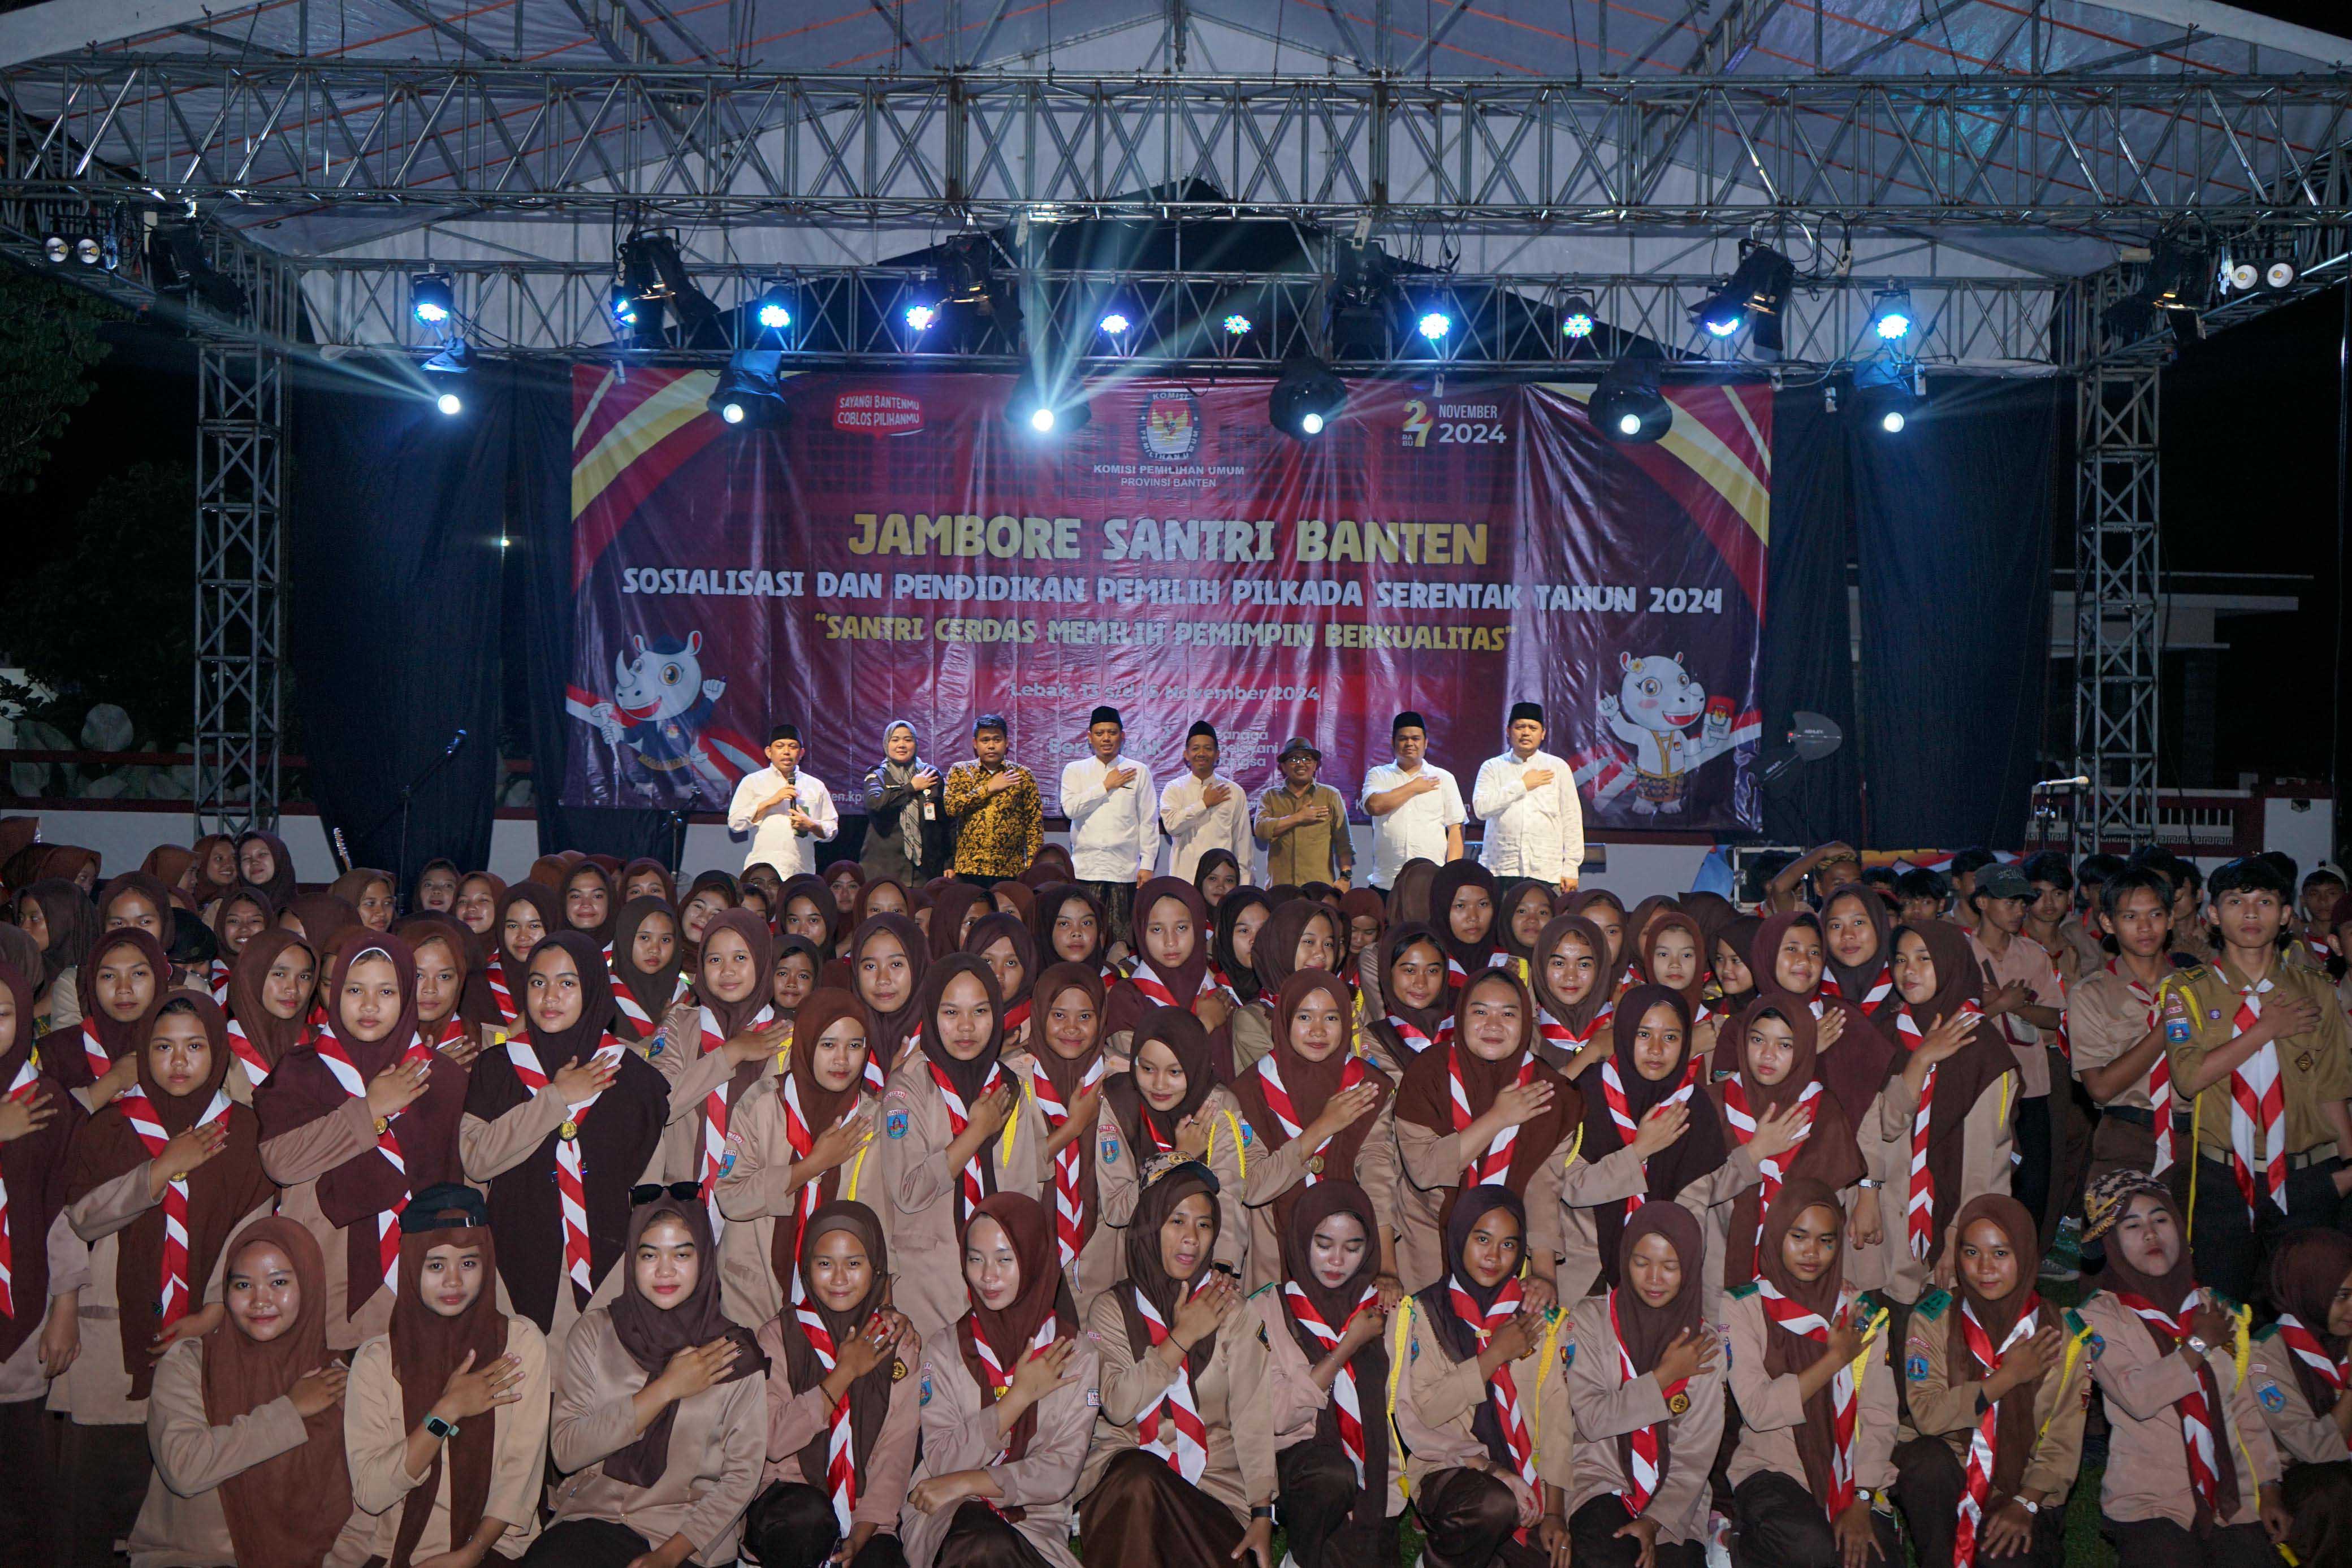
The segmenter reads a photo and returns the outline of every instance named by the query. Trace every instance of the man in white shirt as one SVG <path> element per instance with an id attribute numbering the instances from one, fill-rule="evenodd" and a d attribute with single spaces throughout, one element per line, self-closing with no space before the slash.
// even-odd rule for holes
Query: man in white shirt
<path id="1" fill-rule="evenodd" d="M 765 752 L 771 766 L 742 778 L 730 802 L 727 821 L 731 834 L 751 836 L 744 868 L 765 863 L 785 879 L 815 870 L 815 844 L 835 840 L 838 828 L 836 807 L 824 782 L 797 769 L 803 751 L 796 726 L 782 723 L 772 727 Z"/>
<path id="2" fill-rule="evenodd" d="M 1157 792 L 1148 768 L 1121 755 L 1124 727 L 1117 709 L 1106 706 L 1093 709 L 1087 735 L 1093 756 L 1066 763 L 1060 780 L 1060 806 L 1070 825 L 1070 852 L 1076 876 L 1103 901 L 1115 938 L 1127 941 L 1135 889 L 1150 877 L 1158 859 L 1160 829 L 1156 812 Z"/>
<path id="3" fill-rule="evenodd" d="M 1467 819 L 1456 781 L 1448 771 L 1426 760 L 1426 727 L 1421 715 L 1410 710 L 1398 714 L 1392 723 L 1392 749 L 1396 761 L 1368 770 L 1359 801 L 1372 820 L 1374 856 L 1370 884 L 1384 891 L 1391 888 L 1398 872 L 1412 859 L 1423 858 L 1442 863 L 1460 859 L 1464 853 L 1463 825 Z"/>
<path id="4" fill-rule="evenodd" d="M 1248 801 L 1237 783 L 1215 772 L 1221 750 L 1214 727 L 1205 720 L 1195 723 L 1188 733 L 1184 754 L 1188 771 L 1161 790 L 1159 805 L 1160 822 L 1170 838 L 1170 875 L 1192 882 L 1202 856 L 1211 849 L 1224 849 L 1234 856 L 1242 882 L 1249 882 L 1252 859 Z"/>
<path id="5" fill-rule="evenodd" d="M 1508 747 L 1504 754 L 1483 762 L 1474 782 L 1472 810 L 1486 823 L 1479 862 L 1498 877 L 1525 877 L 1553 883 L 1565 893 L 1577 888 L 1584 849 L 1580 802 L 1571 769 L 1563 759 L 1540 749 L 1546 730 L 1540 706 L 1521 701 L 1511 707 L 1507 730 Z"/>

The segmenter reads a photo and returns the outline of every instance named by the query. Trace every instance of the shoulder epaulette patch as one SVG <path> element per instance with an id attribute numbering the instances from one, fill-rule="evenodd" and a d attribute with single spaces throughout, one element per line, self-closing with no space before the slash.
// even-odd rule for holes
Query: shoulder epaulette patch
<path id="1" fill-rule="evenodd" d="M 1949 1293 L 1941 1290 L 1936 1290 L 1922 1297 L 1915 1309 L 1915 1314 L 1937 1320 L 1948 1310 L 1951 1300 Z"/>
<path id="2" fill-rule="evenodd" d="M 1759 1288 L 1757 1282 L 1751 1281 L 1733 1288 L 1727 1293 L 1730 1299 L 1744 1300 L 1757 1294 Z"/>

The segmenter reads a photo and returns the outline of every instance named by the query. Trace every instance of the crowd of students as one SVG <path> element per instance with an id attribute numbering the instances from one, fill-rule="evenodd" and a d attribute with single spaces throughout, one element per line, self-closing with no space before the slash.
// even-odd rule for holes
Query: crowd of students
<path id="1" fill-rule="evenodd" d="M 2100 1526 L 2135 1568 L 2352 1562 L 2352 1079 L 2340 875 L 2245 858 L 2201 878 L 2182 861 L 1966 858 L 1887 883 L 1832 845 L 1792 865 L 1751 915 L 1708 893 L 1642 901 L 1415 857 L 1381 892 L 1247 883 L 1234 854 L 1139 881 L 1123 918 L 1054 846 L 992 883 L 871 877 L 857 862 L 675 879 L 659 862 L 551 854 L 516 884 L 437 860 L 409 888 L 364 868 L 305 893 L 279 840 L 260 832 L 171 849 L 106 882 L 87 852 L 35 845 L 13 858 L 0 967 L 0 1564 L 298 1565 L 854 1568 L 1338 1568 L 1401 1561 L 1408 1523 L 1430 1568 L 1889 1568 L 2013 1561 L 2055 1568 L 2086 1442 L 2105 1445 Z M 2078 1260 L 2090 1293 L 2070 1311 L 2041 1294 Z"/>

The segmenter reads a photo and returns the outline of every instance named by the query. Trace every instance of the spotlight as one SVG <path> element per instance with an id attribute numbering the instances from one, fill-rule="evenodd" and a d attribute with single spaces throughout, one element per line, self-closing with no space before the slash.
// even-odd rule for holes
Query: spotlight
<path id="1" fill-rule="evenodd" d="M 1724 339 L 1751 328 L 1751 344 L 1761 354 L 1778 356 L 1783 346 L 1780 319 L 1794 277 L 1794 263 L 1776 250 L 1759 243 L 1742 241 L 1740 260 L 1721 291 L 1699 306 L 1694 316 L 1712 337 Z"/>
<path id="2" fill-rule="evenodd" d="M 2223 280 L 2227 286 L 2241 291 L 2251 291 L 2261 280 L 2263 270 L 2252 260 L 2240 259 L 2235 261 L 2225 261 L 2222 275 Z"/>
<path id="3" fill-rule="evenodd" d="M 47 260 L 52 264 L 60 265 L 69 259 L 71 252 L 70 243 L 62 235 L 50 235 L 44 241 L 44 254 Z"/>
<path id="4" fill-rule="evenodd" d="M 2173 326 L 2176 337 L 2189 339 L 2180 313 L 2200 314 L 2210 305 L 2220 272 L 2212 250 L 2205 246 L 2162 235 L 2152 243 L 2147 270 L 2137 289 L 2108 305 L 2101 319 L 2110 335 L 2122 343 L 2137 340 L 2153 329 L 2159 311 Z"/>
<path id="5" fill-rule="evenodd" d="M 1276 428 L 1297 439 L 1311 439 L 1322 434 L 1346 405 L 1347 386 L 1322 360 L 1303 356 L 1287 361 L 1267 400 L 1269 420 Z"/>
<path id="6" fill-rule="evenodd" d="M 411 282 L 412 311 L 416 320 L 429 326 L 439 326 L 448 321 L 454 313 L 454 292 L 450 275 L 440 273 L 425 273 L 413 276 Z"/>
<path id="7" fill-rule="evenodd" d="M 1420 315 L 1417 324 L 1417 330 L 1423 339 L 1433 343 L 1448 336 L 1452 329 L 1453 323 L 1449 315 L 1443 311 L 1432 310 Z"/>
<path id="8" fill-rule="evenodd" d="M 1913 326 L 1912 304 L 1907 289 L 1888 289 L 1874 295 L 1872 306 L 1873 330 L 1876 338 L 1884 342 L 1898 342 L 1908 337 Z"/>
<path id="9" fill-rule="evenodd" d="M 1129 319 L 1122 313 L 1115 310 L 1106 314 L 1101 319 L 1100 327 L 1103 333 L 1115 337 L 1124 336 L 1130 329 Z"/>
<path id="10" fill-rule="evenodd" d="M 633 232 L 618 247 L 624 280 L 639 305 L 645 329 L 658 331 L 660 320 L 643 307 L 656 303 L 676 313 L 683 339 L 688 339 L 718 315 L 718 306 L 691 280 L 675 235 L 667 232 Z"/>
<path id="11" fill-rule="evenodd" d="M 420 368 L 428 372 L 459 374 L 469 372 L 474 367 L 476 356 L 470 345 L 461 338 L 452 338 L 441 349 L 423 361 Z"/>
<path id="12" fill-rule="evenodd" d="M 754 317 L 759 327 L 764 331 L 780 332 L 790 327 L 793 319 L 784 285 L 775 284 L 767 287 L 761 296 L 755 307 Z"/>
<path id="13" fill-rule="evenodd" d="M 1585 340 L 1592 335 L 1597 324 L 1591 302 L 1579 295 L 1570 298 L 1563 304 L 1560 324 L 1563 336 L 1572 340 Z"/>
<path id="14" fill-rule="evenodd" d="M 638 312 L 635 296 L 625 284 L 617 282 L 609 288 L 608 308 L 616 323 L 625 327 L 634 327 L 638 319 Z"/>
<path id="15" fill-rule="evenodd" d="M 456 392 L 441 393 L 436 400 L 436 406 L 442 415 L 454 417 L 462 412 L 464 402 Z"/>
<path id="16" fill-rule="evenodd" d="M 100 262 L 101 253 L 100 242 L 95 236 L 84 235 L 77 241 L 75 248 L 76 259 L 85 266 L 95 266 Z"/>
<path id="17" fill-rule="evenodd" d="M 2272 261 L 2263 270 L 2263 282 L 2271 290 L 2283 290 L 2292 286 L 2297 276 L 2297 269 L 2290 260 L 2280 259 Z"/>
<path id="18" fill-rule="evenodd" d="M 1629 444 L 1643 444 L 1657 441 L 1666 434 L 1674 423 L 1674 409 L 1658 390 L 1658 361 L 1651 357 L 1621 359 L 1595 387 L 1588 409 L 1596 424 L 1612 439 Z"/>
<path id="19" fill-rule="evenodd" d="M 147 246 L 150 276 L 161 292 L 184 298 L 201 300 L 225 315 L 236 316 L 244 310 L 247 298 L 245 287 L 213 266 L 202 232 L 192 223 L 162 225 L 149 231 Z"/>
<path id="20" fill-rule="evenodd" d="M 724 422 L 730 424 L 740 424 L 746 417 L 746 409 L 739 399 L 730 399 L 720 403 L 719 412 Z"/>
<path id="21" fill-rule="evenodd" d="M 706 407 L 731 427 L 750 423 L 769 426 L 783 423 L 788 413 L 782 391 L 780 371 L 783 351 L 772 349 L 747 349 L 738 350 L 719 376 Z"/>
<path id="22" fill-rule="evenodd" d="M 1017 425 L 1037 436 L 1070 434 L 1085 427 L 1090 417 L 1090 410 L 1078 386 L 1055 380 L 1049 383 L 1034 367 L 1018 376 L 1005 407 L 1006 415 Z"/>
<path id="23" fill-rule="evenodd" d="M 1252 330 L 1254 323 L 1245 314 L 1233 313 L 1224 317 L 1222 327 L 1228 336 L 1236 338 L 1244 336 Z"/>
<path id="24" fill-rule="evenodd" d="M 908 306 L 903 312 L 903 319 L 908 328 L 915 333 L 926 332 L 937 320 L 938 311 L 934 306 L 924 303 L 918 303 Z"/>
<path id="25" fill-rule="evenodd" d="M 1924 385 L 1916 364 L 1873 361 L 1856 368 L 1853 404 L 1856 419 L 1885 434 L 1900 434 L 1910 425 L 1925 404 Z"/>

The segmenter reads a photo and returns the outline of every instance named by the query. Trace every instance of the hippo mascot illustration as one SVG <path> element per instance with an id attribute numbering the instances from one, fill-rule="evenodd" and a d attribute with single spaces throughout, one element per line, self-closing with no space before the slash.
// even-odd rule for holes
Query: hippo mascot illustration
<path id="1" fill-rule="evenodd" d="M 631 636 L 629 652 L 614 653 L 614 694 L 607 700 L 572 686 L 567 694 L 567 711 L 591 727 L 612 751 L 616 786 L 625 780 L 641 795 L 699 800 L 723 808 L 742 774 L 763 764 L 760 748 L 746 737 L 710 722 L 726 681 L 705 676 L 700 660 L 703 643 L 698 630 L 685 638 Z"/>
<path id="2" fill-rule="evenodd" d="M 1685 669 L 1682 653 L 1638 655 L 1620 652 L 1621 679 L 1617 694 L 1601 695 L 1598 711 L 1612 740 L 1604 740 L 1577 760 L 1576 779 L 1590 789 L 1597 811 L 1621 806 L 1639 818 L 1678 814 L 1685 810 L 1687 780 L 1700 767 L 1759 737 L 1761 719 L 1753 712 L 1736 716 L 1730 697 L 1709 698 L 1703 685 Z"/>

